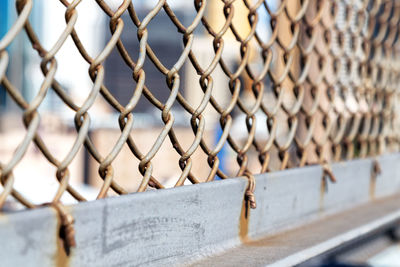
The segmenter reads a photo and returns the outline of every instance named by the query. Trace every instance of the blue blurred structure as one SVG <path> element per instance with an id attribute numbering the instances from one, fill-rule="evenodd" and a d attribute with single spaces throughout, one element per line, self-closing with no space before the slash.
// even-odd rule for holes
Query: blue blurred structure
<path id="1" fill-rule="evenodd" d="M 2 38 L 5 34 L 7 32 L 8 24 L 8 1 L 0 1 L 0 38 Z"/>
<path id="2" fill-rule="evenodd" d="M 224 173 L 226 173 L 226 161 L 227 149 L 227 145 L 225 144 L 222 148 L 217 155 L 219 160 L 220 160 L 219 167 L 220 170 Z M 215 144 L 217 144 L 221 137 L 223 133 L 223 132 L 222 128 L 218 125 L 214 128 L 216 128 L 215 133 Z M 214 179 L 215 180 L 221 180 L 221 176 L 220 178 L 217 174 Z"/>
<path id="3" fill-rule="evenodd" d="M 0 1 L 0 38 L 1 40 L 6 33 L 8 28 L 8 19 L 9 11 L 8 9 L 9 1 L 5 1 L 4 0 Z M 5 92 L 0 83 L 0 110 L 4 108 L 5 108 L 5 104 L 6 96 Z"/>

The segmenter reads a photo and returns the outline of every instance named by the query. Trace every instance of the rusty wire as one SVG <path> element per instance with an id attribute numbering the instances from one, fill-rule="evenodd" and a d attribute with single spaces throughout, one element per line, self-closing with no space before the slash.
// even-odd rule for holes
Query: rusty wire
<path id="1" fill-rule="evenodd" d="M 99 164 L 98 174 L 103 181 L 97 199 L 106 197 L 110 189 L 119 194 L 129 193 L 114 180 L 114 170 L 112 164 L 124 146 L 128 146 L 133 156 L 139 160 L 138 168 L 141 174 L 138 192 L 146 191 L 150 187 L 160 189 L 165 187 L 153 174 L 153 159 L 163 144 L 169 142 L 179 156 L 180 177 L 176 177 L 175 186 L 182 186 L 187 180 L 193 183 L 213 181 L 217 175 L 222 178 L 244 176 L 251 177 L 255 174 L 314 164 L 326 164 L 333 161 L 348 160 L 357 157 L 374 157 L 388 151 L 397 151 L 399 141 L 397 111 L 398 87 L 400 83 L 399 38 L 400 2 L 393 0 L 374 1 L 366 0 L 277 0 L 279 7 L 272 9 L 269 1 L 233 0 L 194 0 L 194 6 L 197 13 L 190 24 L 186 26 L 179 20 L 166 0 L 160 0 L 143 19 L 139 19 L 133 1 L 124 0 L 115 11 L 102 0 L 95 1 L 108 17 L 111 37 L 98 55 L 89 55 L 74 28 L 78 19 L 77 7 L 81 1 L 59 0 L 65 7 L 65 28 L 49 51 L 44 48 L 29 21 L 33 0 L 16 0 L 17 19 L 0 42 L 0 80 L 7 93 L 23 111 L 23 120 L 26 130 L 25 136 L 9 162 L 0 162 L 0 209 L 9 195 L 28 208 L 38 207 L 14 189 L 13 169 L 23 158 L 30 144 L 34 143 L 50 164 L 57 168 L 55 177 L 60 183 L 52 202 L 57 204 L 66 191 L 79 201 L 87 200 L 69 184 L 69 166 L 82 146 Z M 50 151 L 39 134 L 40 114 L 38 110 L 48 93 L 52 89 L 66 105 L 75 112 L 74 121 L 77 137 L 68 154 L 63 159 L 57 159 Z M 41 58 L 42 84 L 34 98 L 29 103 L 7 77 L 6 72 L 9 62 L 8 46 L 22 32 L 26 33 L 34 49 Z M 89 65 L 89 75 L 93 83 L 91 91 L 84 103 L 78 106 L 56 78 L 57 62 L 55 57 L 68 38 L 72 39 L 81 56 Z M 106 156 L 100 154 L 89 134 L 91 118 L 88 112 L 96 99 L 102 97 L 119 115 L 120 137 Z M 156 55 L 148 41 L 148 24 L 162 12 L 166 14 L 181 36 L 183 46 L 182 53 L 170 69 Z M 141 151 L 132 135 L 135 107 L 143 96 L 161 112 L 163 127 L 150 150 Z M 121 105 L 104 83 L 105 69 L 103 64 L 115 48 L 125 63 L 131 69 L 134 89 L 127 105 Z M 191 64 L 196 71 L 199 84 L 203 92 L 201 102 L 196 106 L 191 105 L 183 95 L 180 74 L 184 64 Z M 143 68 L 145 60 L 150 61 L 166 79 L 166 89 L 170 91 L 167 101 L 159 100 L 146 85 L 146 73 Z M 175 117 L 170 108 L 178 103 L 190 117 L 190 124 L 193 132 L 192 143 L 185 149 L 177 136 L 174 126 Z M 207 65 L 202 65 L 192 47 L 196 40 L 195 29 L 200 29 L 211 38 L 214 54 Z M 222 135 L 213 147 L 204 140 L 206 120 L 205 112 L 207 105 L 217 112 Z M 213 96 L 215 72 L 218 65 L 227 78 L 230 95 L 225 104 Z M 235 152 L 237 173 L 225 173 L 220 166 L 219 152 L 226 145 Z M 210 170 L 206 178 L 197 177 L 192 171 L 193 155 L 198 150 L 206 155 Z M 120 37 L 125 27 L 135 27 L 140 47 L 138 51 L 129 51 Z M 213 2 L 220 2 L 225 22 L 221 28 L 214 27 L 210 21 L 208 6 Z M 235 121 L 234 110 L 245 116 L 246 138 L 239 141 L 232 133 L 232 126 Z M 270 16 L 271 37 L 267 41 L 258 30 L 261 9 Z M 224 48 L 237 44 L 238 65 L 234 68 L 223 58 Z M 241 13 L 247 17 L 248 31 L 242 35 L 233 19 Z M 264 136 L 257 135 L 258 112 L 266 116 L 263 122 L 269 133 Z M 125 25 L 121 17 L 128 13 L 132 23 Z M 255 59 L 262 61 L 258 71 L 253 67 Z M 248 167 L 253 161 L 258 161 L 258 170 Z M 250 102 L 243 95 L 247 92 L 252 97 Z M 249 198 L 254 188 L 253 183 L 249 191 Z M 228 41 L 227 35 L 234 35 Z"/>

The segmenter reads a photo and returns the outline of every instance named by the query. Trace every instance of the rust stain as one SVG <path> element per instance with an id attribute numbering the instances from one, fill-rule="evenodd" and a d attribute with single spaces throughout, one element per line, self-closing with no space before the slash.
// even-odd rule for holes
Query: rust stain
<path id="1" fill-rule="evenodd" d="M 259 239 L 253 239 L 249 238 L 248 234 L 250 217 L 250 205 L 249 201 L 244 200 L 242 204 L 242 206 L 239 224 L 239 237 L 243 245 L 253 247 L 261 247 L 279 245 L 284 245 L 285 241 L 281 239 L 282 234 L 276 235 L 274 235 L 267 238 Z"/>
<path id="2" fill-rule="evenodd" d="M 375 196 L 376 186 L 377 175 L 375 174 L 373 174 L 371 175 L 369 192 L 370 194 L 370 198 L 373 200 L 375 200 Z"/>
<path id="3" fill-rule="evenodd" d="M 70 259 L 67 254 L 64 248 L 64 244 L 63 240 L 60 239 L 62 238 L 58 238 L 57 241 L 57 249 L 54 256 L 55 264 L 55 266 L 60 267 L 66 267 L 70 265 Z"/>
<path id="4" fill-rule="evenodd" d="M 239 237 L 241 241 L 241 242 L 245 243 L 250 242 L 249 238 L 248 237 L 249 219 L 250 215 L 250 203 L 244 199 L 242 205 L 242 206 L 239 223 Z"/>
<path id="5" fill-rule="evenodd" d="M 56 250 L 54 256 L 54 263 L 56 267 L 65 267 L 70 266 L 70 255 L 67 254 L 67 250 L 65 246 L 65 242 L 63 238 L 60 235 L 61 228 L 61 224 L 60 219 L 58 219 L 56 235 L 57 236 L 56 245 Z"/>
<path id="6" fill-rule="evenodd" d="M 378 177 L 382 172 L 382 169 L 380 164 L 378 160 L 376 158 L 373 162 L 371 171 L 370 188 L 369 192 L 370 194 L 370 198 L 371 200 L 375 200 L 376 198 L 376 185 Z"/>
<path id="7" fill-rule="evenodd" d="M 321 213 L 324 209 L 324 199 L 327 187 L 327 181 L 324 177 L 321 182 L 320 197 L 319 209 Z"/>

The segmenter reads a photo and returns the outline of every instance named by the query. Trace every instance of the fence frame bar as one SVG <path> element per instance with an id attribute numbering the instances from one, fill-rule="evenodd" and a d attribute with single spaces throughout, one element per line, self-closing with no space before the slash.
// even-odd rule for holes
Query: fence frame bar
<path id="1" fill-rule="evenodd" d="M 373 204 L 376 200 L 400 193 L 400 152 L 371 159 L 361 159 L 331 164 L 338 183 L 328 183 L 327 188 L 322 187 L 323 175 L 322 167 L 318 165 L 257 175 L 255 193 L 257 208 L 251 211 L 246 226 L 247 236 L 243 237 L 243 201 L 247 183 L 247 178 L 234 178 L 214 182 L 107 198 L 98 201 L 81 203 L 67 207 L 75 219 L 75 224 L 77 247 L 73 249 L 70 257 L 61 257 L 62 251 L 58 236 L 59 222 L 55 211 L 48 207 L 0 215 L 0 257 L 2 266 L 19 266 L 28 263 L 32 266 L 52 266 L 62 261 L 73 266 L 150 265 L 180 264 L 194 262 L 239 246 L 245 241 L 264 238 L 298 226 L 307 224 L 364 204 Z M 375 180 L 371 177 L 375 159 L 379 161 L 382 171 Z M 392 209 L 387 215 L 400 213 L 400 206 L 397 211 Z M 266 257 L 265 263 L 273 263 Z M 282 255 L 281 260 L 291 255 Z"/>

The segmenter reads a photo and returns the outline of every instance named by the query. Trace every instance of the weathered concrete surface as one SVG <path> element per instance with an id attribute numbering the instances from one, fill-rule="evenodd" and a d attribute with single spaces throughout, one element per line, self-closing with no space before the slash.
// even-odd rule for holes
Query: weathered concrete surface
<path id="1" fill-rule="evenodd" d="M 400 221 L 400 211 L 399 207 L 400 199 L 400 194 L 387 199 L 373 202 L 368 204 L 364 204 L 358 207 L 326 217 L 295 229 L 291 230 L 259 240 L 250 241 L 236 248 L 230 250 L 217 256 L 207 258 L 194 264 L 194 266 L 274 266 L 280 267 L 287 266 L 292 266 L 303 262 L 308 259 L 340 245 L 362 235 L 369 233 L 394 221 Z"/>
<path id="2" fill-rule="evenodd" d="M 71 212 L 75 219 L 75 225 L 77 246 L 73 251 L 66 264 L 73 266 L 135 266 L 148 265 L 159 266 L 167 264 L 193 260 L 193 258 L 214 253 L 225 248 L 229 248 L 239 244 L 238 228 L 244 192 L 247 186 L 247 179 L 241 178 L 202 184 L 195 186 L 186 186 L 178 188 L 134 194 L 84 203 L 70 208 Z M 31 266 L 53 266 L 60 259 L 57 241 L 57 218 L 55 212 L 47 207 L 34 211 L 27 211 L 0 217 L 0 266 L 28 266 L 24 262 Z"/>
<path id="3" fill-rule="evenodd" d="M 183 187 L 172 189 L 107 199 L 100 201 L 76 206 L 73 211 L 77 231 L 76 235 L 77 241 L 81 248 L 76 250 L 71 263 L 79 266 L 124 265 L 163 265 L 167 263 L 180 262 L 200 252 L 204 253 L 213 252 L 218 248 L 217 244 L 228 243 L 228 248 L 238 243 L 238 225 L 244 191 L 246 187 L 246 179 L 231 179 L 226 181 L 215 182 L 198 186 Z"/>
<path id="4" fill-rule="evenodd" d="M 371 198 L 370 193 L 370 189 L 372 166 L 372 161 L 369 159 L 352 160 L 350 165 L 348 162 L 340 162 L 333 165 L 332 169 L 337 181 L 335 184 L 327 180 L 327 187 L 323 196 L 323 210 L 335 209 L 339 209 L 338 210 L 354 206 L 355 205 L 367 202 Z"/>
<path id="5" fill-rule="evenodd" d="M 256 176 L 256 186 L 255 195 L 258 209 L 249 211 L 249 219 L 244 224 L 242 210 L 244 193 L 247 187 L 247 178 L 238 178 L 170 189 L 133 194 L 84 203 L 69 207 L 75 221 L 77 246 L 68 259 L 64 254 L 58 236 L 58 221 L 56 213 L 50 207 L 4 215 L 0 215 L 0 266 L 51 266 L 55 264 L 77 266 L 139 266 L 144 265 L 159 266 L 185 264 L 212 255 L 219 254 L 240 245 L 243 240 L 258 239 L 280 233 L 306 223 L 312 225 L 312 220 L 325 220 L 328 214 L 336 213 L 370 202 L 366 207 L 376 205 L 376 198 L 399 192 L 400 174 L 399 154 L 378 157 L 383 171 L 373 182 L 372 173 L 373 159 L 366 159 L 333 164 L 332 168 L 337 180 L 335 184 L 328 182 L 327 191 L 323 190 L 322 181 L 323 172 L 321 166 L 314 166 L 260 175 Z M 337 217 L 338 227 L 353 227 L 357 219 L 361 225 L 399 207 L 391 205 L 389 210 L 385 208 L 379 213 L 352 215 L 350 221 L 347 216 Z M 293 242 L 282 245 L 286 253 L 294 253 L 299 247 Z M 318 239 L 310 239 L 303 246 L 311 246 L 313 242 L 320 242 L 329 237 L 321 235 Z M 335 229 L 336 226 L 327 224 L 320 229 Z M 277 259 L 273 257 L 261 259 L 267 263 Z M 295 236 L 285 235 L 285 239 L 294 241 Z M 261 248 L 260 255 L 272 255 Z M 218 257 L 216 262 L 223 263 L 223 258 Z M 244 238 L 238 234 L 249 233 Z M 267 250 L 274 249 L 268 244 Z"/>
<path id="6" fill-rule="evenodd" d="M 56 212 L 48 208 L 44 208 L 33 211 L 28 211 L 6 215 L 0 215 L 0 266 L 54 266 L 57 259 L 57 238 L 58 240 Z"/>
<path id="7" fill-rule="evenodd" d="M 256 186 L 255 195 L 257 203 L 257 209 L 250 211 L 250 220 L 249 233 L 250 237 L 258 237 L 278 231 L 289 226 L 301 223 L 300 220 L 308 219 L 309 215 L 314 215 L 319 212 L 320 206 L 320 192 L 322 177 L 322 168 L 319 166 L 312 166 L 299 169 L 295 169 L 260 175 L 256 179 Z"/>
<path id="8" fill-rule="evenodd" d="M 376 181 L 374 195 L 377 198 L 390 195 L 400 191 L 400 153 L 395 153 L 397 154 L 392 154 L 384 155 L 376 159 L 379 161 L 382 172 L 381 174 L 377 176 Z"/>

